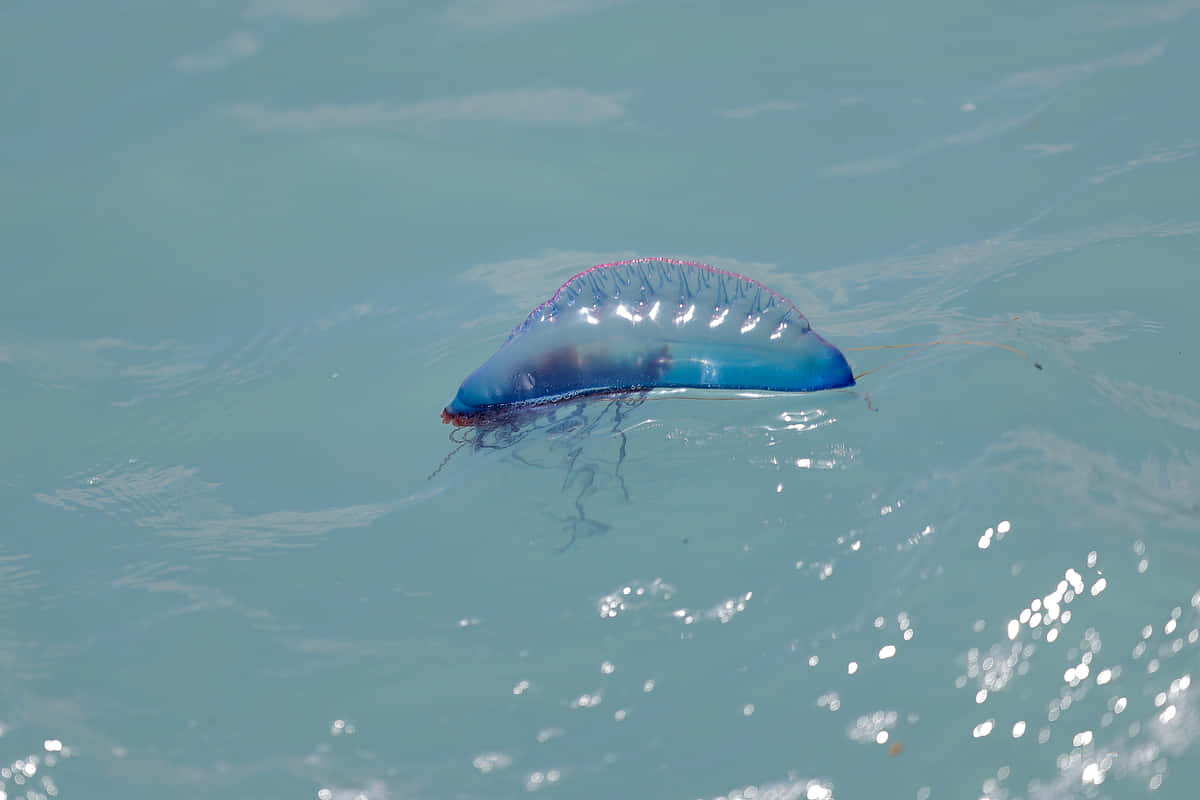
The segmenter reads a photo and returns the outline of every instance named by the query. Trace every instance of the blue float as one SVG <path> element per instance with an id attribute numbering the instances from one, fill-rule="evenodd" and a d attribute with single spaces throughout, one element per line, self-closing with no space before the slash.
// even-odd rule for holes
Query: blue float
<path id="1" fill-rule="evenodd" d="M 842 352 L 811 329 L 808 321 L 791 301 L 751 278 L 698 263 L 661 258 L 647 258 L 597 265 L 570 278 L 515 329 L 497 353 L 464 380 L 454 398 L 442 411 L 442 421 L 460 426 L 483 424 L 518 409 L 591 394 L 637 392 L 659 388 L 731 389 L 806 392 L 851 386 L 856 380 Z"/>

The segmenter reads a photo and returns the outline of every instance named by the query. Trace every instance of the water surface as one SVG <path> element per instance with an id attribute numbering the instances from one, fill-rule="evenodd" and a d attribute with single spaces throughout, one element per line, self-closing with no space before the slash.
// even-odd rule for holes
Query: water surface
<path id="1" fill-rule="evenodd" d="M 1192 798 L 1199 775 L 1200 706 L 1200 388 L 1197 280 L 1200 18 L 1192 1 L 1030 5 L 866 3 L 848 9 L 570 0 L 385 4 L 354 0 L 255 0 L 190 7 L 17 3 L 0 11 L 0 240 L 0 634 L 0 797 L 127 798 L 600 798 Z M 734 400 L 585 404 L 502 448 L 456 448 L 438 414 L 464 378 L 564 279 L 594 263 L 649 254 L 697 260 L 752 276 L 793 299 L 820 333 L 845 349 L 967 335 L 1022 350 L 942 345 L 867 376 L 854 391 Z M 885 364 L 888 352 L 852 352 L 857 371 Z"/>

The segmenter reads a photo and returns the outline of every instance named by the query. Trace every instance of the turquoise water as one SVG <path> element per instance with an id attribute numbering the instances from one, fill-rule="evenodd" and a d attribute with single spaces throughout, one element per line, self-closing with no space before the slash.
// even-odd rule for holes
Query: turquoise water
<path id="1" fill-rule="evenodd" d="M 0 797 L 15 798 L 703 798 L 1193 798 L 1200 775 L 1200 349 L 1199 3 L 1191 2 L 811 6 L 596 0 L 469 0 L 391 5 L 360 0 L 250 0 L 189 5 L 8 3 L 0 11 L 0 725 Z M 437 415 L 464 378 L 565 278 L 594 263 L 649 254 L 698 260 L 755 277 L 792 298 L 823 335 L 845 349 L 955 337 L 1015 347 L 939 346 L 864 377 L 854 391 L 696 402 L 588 403 L 495 448 L 457 448 Z M 849 351 L 860 373 L 912 351 Z"/>

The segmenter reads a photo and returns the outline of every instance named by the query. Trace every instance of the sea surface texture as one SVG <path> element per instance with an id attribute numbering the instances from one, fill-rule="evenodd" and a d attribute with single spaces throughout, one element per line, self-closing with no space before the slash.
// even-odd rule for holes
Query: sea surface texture
<path id="1" fill-rule="evenodd" d="M 1200 1 L 723 3 L 694 0 L 268 0 L 108 3 L 9 1 L 0 6 L 0 797 L 4 800 L 504 800 L 511 798 L 698 800 L 929 800 L 1194 799 L 1200 775 Z M 673 392 L 561 404 L 504 429 L 453 428 L 438 417 L 459 386 L 562 281 L 594 264 L 652 255 L 700 262 L 752 277 L 791 299 L 861 376 L 854 388 L 805 394 Z M 943 340 L 934 348 L 857 349 Z"/>

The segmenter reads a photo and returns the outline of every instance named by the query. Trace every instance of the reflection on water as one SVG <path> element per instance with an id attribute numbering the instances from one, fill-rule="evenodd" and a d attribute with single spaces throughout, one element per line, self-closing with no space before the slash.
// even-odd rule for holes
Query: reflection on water
<path id="1" fill-rule="evenodd" d="M 1175 457 L 1161 459 L 1152 455 L 1126 460 L 1103 450 L 1095 450 L 1047 431 L 1034 428 L 1022 428 L 1010 432 L 995 443 L 985 457 L 984 464 L 995 463 L 994 470 L 1026 475 L 1035 474 L 1044 487 L 1051 488 L 1061 497 L 1073 500 L 1075 508 L 1099 522 L 1117 522 L 1124 531 L 1142 532 L 1150 525 L 1162 525 L 1183 530 L 1200 528 L 1200 506 L 1197 502 L 1197 488 L 1200 484 L 1200 463 L 1192 452 L 1184 452 Z M 1195 546 L 1173 537 L 1171 546 L 1195 555 Z M 1122 396 L 1121 405 L 1137 401 L 1134 394 Z M 1158 412 L 1146 416 L 1162 417 Z"/>
<path id="2" fill-rule="evenodd" d="M 12 797 L 56 797 L 60 793 L 54 776 L 58 763 L 73 756 L 72 748 L 57 739 L 45 739 L 40 749 L 13 760 L 0 768 L 0 794 Z M 0 737 L 6 732 L 0 725 Z"/>
<path id="3" fill-rule="evenodd" d="M 220 484 L 199 479 L 199 470 L 180 465 L 160 468 L 143 466 L 134 458 L 127 464 L 116 466 L 82 479 L 76 476 L 81 485 L 33 494 L 36 501 L 67 511 L 95 510 L 113 514 L 130 515 L 129 522 L 138 527 L 156 530 L 190 547 L 210 553 L 222 553 L 311 545 L 314 540 L 332 531 L 366 526 L 386 514 L 436 495 L 441 490 L 434 487 L 407 497 L 385 502 L 309 511 L 277 511 L 258 514 L 240 513 L 219 499 Z"/>

